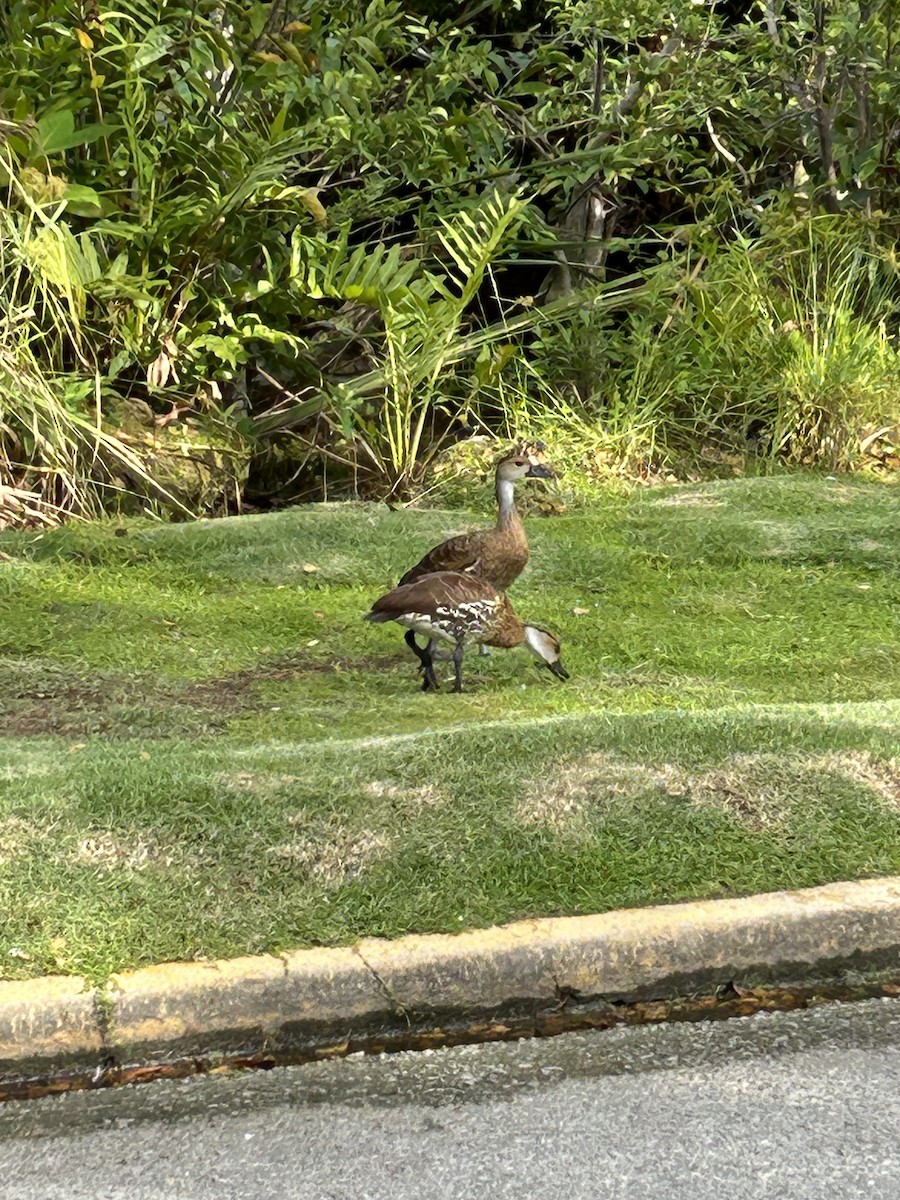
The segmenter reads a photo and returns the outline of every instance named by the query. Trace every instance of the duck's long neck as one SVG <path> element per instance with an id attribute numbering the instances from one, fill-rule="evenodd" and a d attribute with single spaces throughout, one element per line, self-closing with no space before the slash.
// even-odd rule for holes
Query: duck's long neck
<path id="1" fill-rule="evenodd" d="M 501 603 L 494 635 L 490 640 L 491 644 L 501 648 L 510 649 L 520 646 L 525 639 L 525 626 L 513 609 L 507 597 L 503 595 Z"/>
<path id="2" fill-rule="evenodd" d="M 514 494 L 514 481 L 505 479 L 498 479 L 496 483 L 496 496 L 498 504 L 498 515 L 497 524 L 498 528 L 507 528 L 521 522 L 516 508 Z"/>

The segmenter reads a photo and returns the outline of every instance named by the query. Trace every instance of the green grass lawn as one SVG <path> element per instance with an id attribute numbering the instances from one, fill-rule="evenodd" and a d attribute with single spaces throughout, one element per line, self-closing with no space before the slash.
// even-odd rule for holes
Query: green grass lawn
<path id="1" fill-rule="evenodd" d="M 487 513 L 395 512 L 376 505 L 312 506 L 270 515 L 175 526 L 115 523 L 0 536 L 0 978 L 79 970 L 98 980 L 121 966 L 481 925 L 510 919 L 769 889 L 900 870 L 900 492 L 895 484 L 789 476 L 603 497 L 588 511 L 529 521 L 533 562 L 511 593 L 518 612 L 559 635 L 571 680 L 561 684 L 522 651 L 466 656 L 467 693 L 423 695 L 399 627 L 365 625 L 360 616 L 406 567 L 441 537 L 488 519 Z"/>

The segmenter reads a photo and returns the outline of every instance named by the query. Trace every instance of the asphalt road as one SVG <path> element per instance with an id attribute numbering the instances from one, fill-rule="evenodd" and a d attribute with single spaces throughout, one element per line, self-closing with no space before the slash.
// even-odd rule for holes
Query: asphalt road
<path id="1" fill-rule="evenodd" d="M 635 1028 L 526 1042 L 337 1061 L 243 1076 L 215 1076 L 106 1092 L 83 1093 L 0 1107 L 0 1199 L 5 1200 L 300 1200 L 502 1200 L 594 1200 L 855 1200 L 900 1200 L 900 1001 L 874 1001 L 795 1014 L 777 1014 L 713 1024 Z"/>

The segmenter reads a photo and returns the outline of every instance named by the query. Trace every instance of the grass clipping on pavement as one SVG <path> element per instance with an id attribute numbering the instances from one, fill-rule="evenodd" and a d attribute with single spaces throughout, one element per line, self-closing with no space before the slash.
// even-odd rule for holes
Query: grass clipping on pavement
<path id="1" fill-rule="evenodd" d="M 466 693 L 423 696 L 399 627 L 364 625 L 360 615 L 423 552 L 442 537 L 486 522 L 487 514 L 397 511 L 374 505 L 311 506 L 269 515 L 179 525 L 100 523 L 0 536 L 0 979 L 79 971 L 98 981 L 112 970 L 172 959 L 200 959 L 415 932 L 448 931 L 515 919 L 800 886 L 900 870 L 900 496 L 896 484 L 786 476 L 603 497 L 586 513 L 529 521 L 532 563 L 510 593 L 519 613 L 559 635 L 571 681 L 557 682 L 523 651 L 466 656 Z"/>

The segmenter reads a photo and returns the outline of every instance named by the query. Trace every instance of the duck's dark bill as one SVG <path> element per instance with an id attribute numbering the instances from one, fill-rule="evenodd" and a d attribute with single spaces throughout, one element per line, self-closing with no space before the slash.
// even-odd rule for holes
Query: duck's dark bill
<path id="1" fill-rule="evenodd" d="M 550 479 L 555 478 L 554 473 L 550 468 L 542 464 L 532 464 L 529 468 L 528 473 L 528 477 Z"/>
<path id="2" fill-rule="evenodd" d="M 557 661 L 558 662 L 546 664 L 550 671 L 560 678 L 566 680 L 570 678 L 569 672 L 562 666 L 561 662 Z"/>

